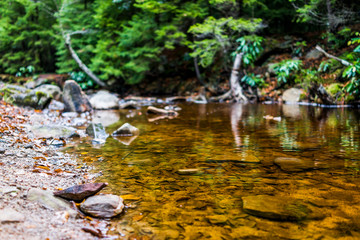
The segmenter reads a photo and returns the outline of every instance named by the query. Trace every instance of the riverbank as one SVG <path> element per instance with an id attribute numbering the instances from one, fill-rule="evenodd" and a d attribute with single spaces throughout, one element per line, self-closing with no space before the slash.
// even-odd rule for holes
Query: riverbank
<path id="1" fill-rule="evenodd" d="M 47 190 L 51 192 L 78 184 L 93 182 L 95 175 L 88 172 L 91 168 L 80 163 L 73 156 L 60 152 L 56 147 L 45 140 L 32 137 L 25 125 L 33 123 L 31 118 L 35 115 L 41 118 L 41 112 L 33 110 L 27 110 L 13 106 L 1 101 L 0 106 L 0 225 L 0 238 L 9 240 L 16 239 L 42 239 L 98 239 L 93 233 L 106 234 L 107 220 L 95 220 L 88 217 L 75 217 L 76 211 L 68 209 L 53 210 L 57 207 L 40 200 L 30 201 L 28 192 L 32 189 Z M 59 117 L 53 121 L 60 121 Z"/>

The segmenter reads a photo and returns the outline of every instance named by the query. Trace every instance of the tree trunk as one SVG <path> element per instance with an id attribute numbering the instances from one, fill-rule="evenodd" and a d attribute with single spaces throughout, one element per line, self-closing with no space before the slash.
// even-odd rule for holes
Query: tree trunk
<path id="1" fill-rule="evenodd" d="M 335 16 L 334 16 L 332 11 L 331 0 L 326 0 L 327 14 L 328 28 L 329 32 L 334 33 L 336 29 Z"/>
<path id="2" fill-rule="evenodd" d="M 77 63 L 82 70 L 95 82 L 99 85 L 103 87 L 106 87 L 106 84 L 99 79 L 81 60 L 78 56 L 74 50 L 71 45 L 71 38 L 69 33 L 65 35 L 65 43 L 67 47 L 70 52 L 72 57 Z"/>
<path id="3" fill-rule="evenodd" d="M 197 57 L 194 57 L 193 60 L 194 60 L 194 64 L 196 75 L 197 78 L 200 83 L 204 86 L 205 86 L 205 84 L 202 79 L 201 76 L 198 64 Z"/>
<path id="4" fill-rule="evenodd" d="M 239 53 L 241 54 L 237 54 L 235 59 L 231 75 L 230 80 L 230 82 L 232 94 L 236 102 L 248 102 L 248 101 L 247 97 L 243 94 L 243 90 L 239 82 L 239 70 L 240 70 L 243 53 Z"/>

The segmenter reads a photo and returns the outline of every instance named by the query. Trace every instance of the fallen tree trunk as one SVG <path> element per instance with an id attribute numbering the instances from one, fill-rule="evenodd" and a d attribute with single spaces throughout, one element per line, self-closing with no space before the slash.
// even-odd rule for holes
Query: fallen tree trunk
<path id="1" fill-rule="evenodd" d="M 71 43 L 71 35 L 78 34 L 82 33 L 81 34 L 85 33 L 85 31 L 78 31 L 71 33 L 66 33 L 68 34 L 64 35 L 65 41 L 65 43 L 72 57 L 77 63 L 82 70 L 95 82 L 99 85 L 103 87 L 106 87 L 106 84 L 99 79 L 81 60 L 78 56 L 74 49 L 72 48 Z"/>
<path id="2" fill-rule="evenodd" d="M 232 95 L 234 98 L 236 102 L 248 102 L 248 101 L 247 97 L 243 94 L 243 90 L 239 82 L 239 70 L 240 70 L 243 53 L 239 53 L 241 54 L 237 54 L 235 59 L 231 75 L 230 79 L 230 83 L 231 87 Z"/>
<path id="3" fill-rule="evenodd" d="M 354 65 L 349 62 L 345 60 L 339 58 L 335 56 L 328 53 L 319 46 L 317 44 L 316 49 L 325 55 L 326 57 L 334 59 L 342 63 L 343 65 L 347 66 Z"/>

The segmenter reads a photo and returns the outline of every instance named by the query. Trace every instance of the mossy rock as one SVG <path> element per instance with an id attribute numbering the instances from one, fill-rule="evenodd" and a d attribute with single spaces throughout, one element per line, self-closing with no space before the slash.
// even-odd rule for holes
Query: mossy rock
<path id="1" fill-rule="evenodd" d="M 337 97 L 336 96 L 340 91 L 341 93 L 343 88 L 342 84 L 337 83 L 334 83 L 330 84 L 330 85 L 326 87 L 326 91 L 333 97 Z"/>
<path id="2" fill-rule="evenodd" d="M 23 87 L 15 85 L 7 85 L 1 89 L 0 90 L 0 94 L 5 102 L 21 106 L 28 106 L 37 109 L 41 109 L 45 108 L 52 98 L 52 96 L 46 93 L 40 91 L 30 90 L 27 89 Z"/>

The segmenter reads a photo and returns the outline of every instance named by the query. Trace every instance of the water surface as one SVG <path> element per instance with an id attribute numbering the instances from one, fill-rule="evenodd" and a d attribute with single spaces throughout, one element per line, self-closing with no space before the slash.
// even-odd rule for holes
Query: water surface
<path id="1" fill-rule="evenodd" d="M 109 185 L 107 192 L 121 195 L 127 205 L 126 212 L 112 222 L 112 232 L 125 238 L 142 239 L 341 239 L 360 239 L 360 192 L 358 171 L 360 167 L 360 156 L 359 111 L 351 109 L 331 109 L 292 105 L 272 105 L 210 104 L 204 105 L 182 104 L 179 116 L 173 119 L 154 119 L 155 116 L 146 114 L 146 108 L 131 111 L 127 110 L 112 112 L 109 117 L 104 117 L 109 134 L 126 122 L 140 129 L 139 137 L 117 139 L 109 137 L 103 146 L 92 147 L 89 138 L 78 144 L 75 150 L 81 157 L 90 156 L 97 171 L 101 170 L 103 174 L 97 181 L 107 181 Z M 321 212 L 322 217 L 315 219 L 306 218 L 298 221 L 280 221 L 250 214 L 243 210 L 243 197 L 259 195 L 276 196 L 280 202 L 289 197 L 307 204 Z M 273 162 L 280 158 L 291 158 L 306 164 L 300 169 L 287 168 Z M 263 118 L 267 116 L 282 117 L 276 120 Z"/>

